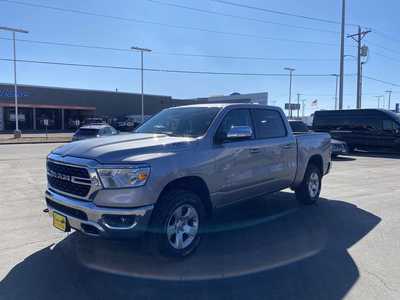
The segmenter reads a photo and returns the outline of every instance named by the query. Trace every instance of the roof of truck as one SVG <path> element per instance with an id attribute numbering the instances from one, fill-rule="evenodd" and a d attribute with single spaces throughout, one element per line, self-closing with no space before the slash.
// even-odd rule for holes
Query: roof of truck
<path id="1" fill-rule="evenodd" d="M 180 108 L 185 107 L 213 107 L 222 108 L 234 106 L 235 107 L 258 107 L 267 108 L 265 107 L 274 108 L 278 108 L 276 107 L 263 105 L 259 104 L 247 103 L 203 103 L 201 104 L 196 104 L 181 106 L 179 106 Z M 172 107 L 175 108 L 179 108 L 177 107 Z"/>
<path id="2" fill-rule="evenodd" d="M 111 127 L 110 125 L 106 124 L 88 124 L 90 125 L 85 125 L 79 128 L 82 129 L 101 129 L 107 127 Z"/>

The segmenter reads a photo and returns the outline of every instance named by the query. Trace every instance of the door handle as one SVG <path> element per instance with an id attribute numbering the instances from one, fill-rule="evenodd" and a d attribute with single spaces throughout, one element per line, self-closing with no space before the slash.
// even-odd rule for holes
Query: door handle
<path id="1" fill-rule="evenodd" d="M 261 149 L 260 151 L 260 148 L 253 148 L 249 149 L 249 150 L 251 154 L 255 154 L 260 153 Z"/>
<path id="2" fill-rule="evenodd" d="M 287 145 L 283 145 L 282 148 L 286 150 L 287 149 L 293 149 L 293 146 L 295 145 L 291 144 L 285 144 Z"/>

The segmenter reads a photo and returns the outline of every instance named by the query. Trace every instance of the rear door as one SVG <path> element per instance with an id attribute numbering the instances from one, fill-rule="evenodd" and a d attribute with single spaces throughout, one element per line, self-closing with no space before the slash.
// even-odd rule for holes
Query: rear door
<path id="1" fill-rule="evenodd" d="M 375 147 L 379 146 L 379 135 L 381 127 L 379 121 L 375 115 L 371 114 L 366 114 L 362 115 L 358 114 L 347 120 L 351 134 L 349 134 L 350 139 L 352 145 L 358 146 Z"/>
<path id="2" fill-rule="evenodd" d="M 264 109 L 252 109 L 253 122 L 254 122 L 257 147 L 261 153 L 260 164 L 255 170 L 255 176 L 259 181 L 264 183 L 263 186 L 265 192 L 273 192 L 290 186 L 294 179 L 297 167 L 297 147 L 296 140 L 292 133 L 287 130 L 285 122 L 280 112 L 276 110 Z"/>

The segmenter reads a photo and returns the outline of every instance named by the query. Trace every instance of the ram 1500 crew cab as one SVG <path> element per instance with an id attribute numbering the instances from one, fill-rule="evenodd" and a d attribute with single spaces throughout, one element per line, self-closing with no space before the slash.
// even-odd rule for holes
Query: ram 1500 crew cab
<path id="1" fill-rule="evenodd" d="M 206 219 L 217 209 L 264 194 L 291 188 L 302 203 L 311 204 L 318 200 L 323 176 L 329 172 L 331 162 L 330 137 L 327 133 L 310 133 L 294 136 L 285 115 L 280 108 L 251 104 L 203 104 L 165 109 L 140 126 L 135 133 L 69 143 L 54 150 L 48 155 L 47 164 L 48 188 L 45 195 L 48 208 L 56 228 L 66 231 L 75 229 L 89 235 L 100 237 L 131 238 L 143 233 L 157 253 L 175 256 L 187 256 L 199 245 Z"/>

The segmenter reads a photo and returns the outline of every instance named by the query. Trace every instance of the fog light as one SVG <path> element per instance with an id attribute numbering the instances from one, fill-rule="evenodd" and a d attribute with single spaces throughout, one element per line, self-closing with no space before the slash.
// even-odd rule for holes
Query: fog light
<path id="1" fill-rule="evenodd" d="M 103 218 L 104 223 L 107 227 L 120 228 L 125 228 L 133 226 L 135 222 L 135 216 L 119 215 L 104 215 Z"/>

